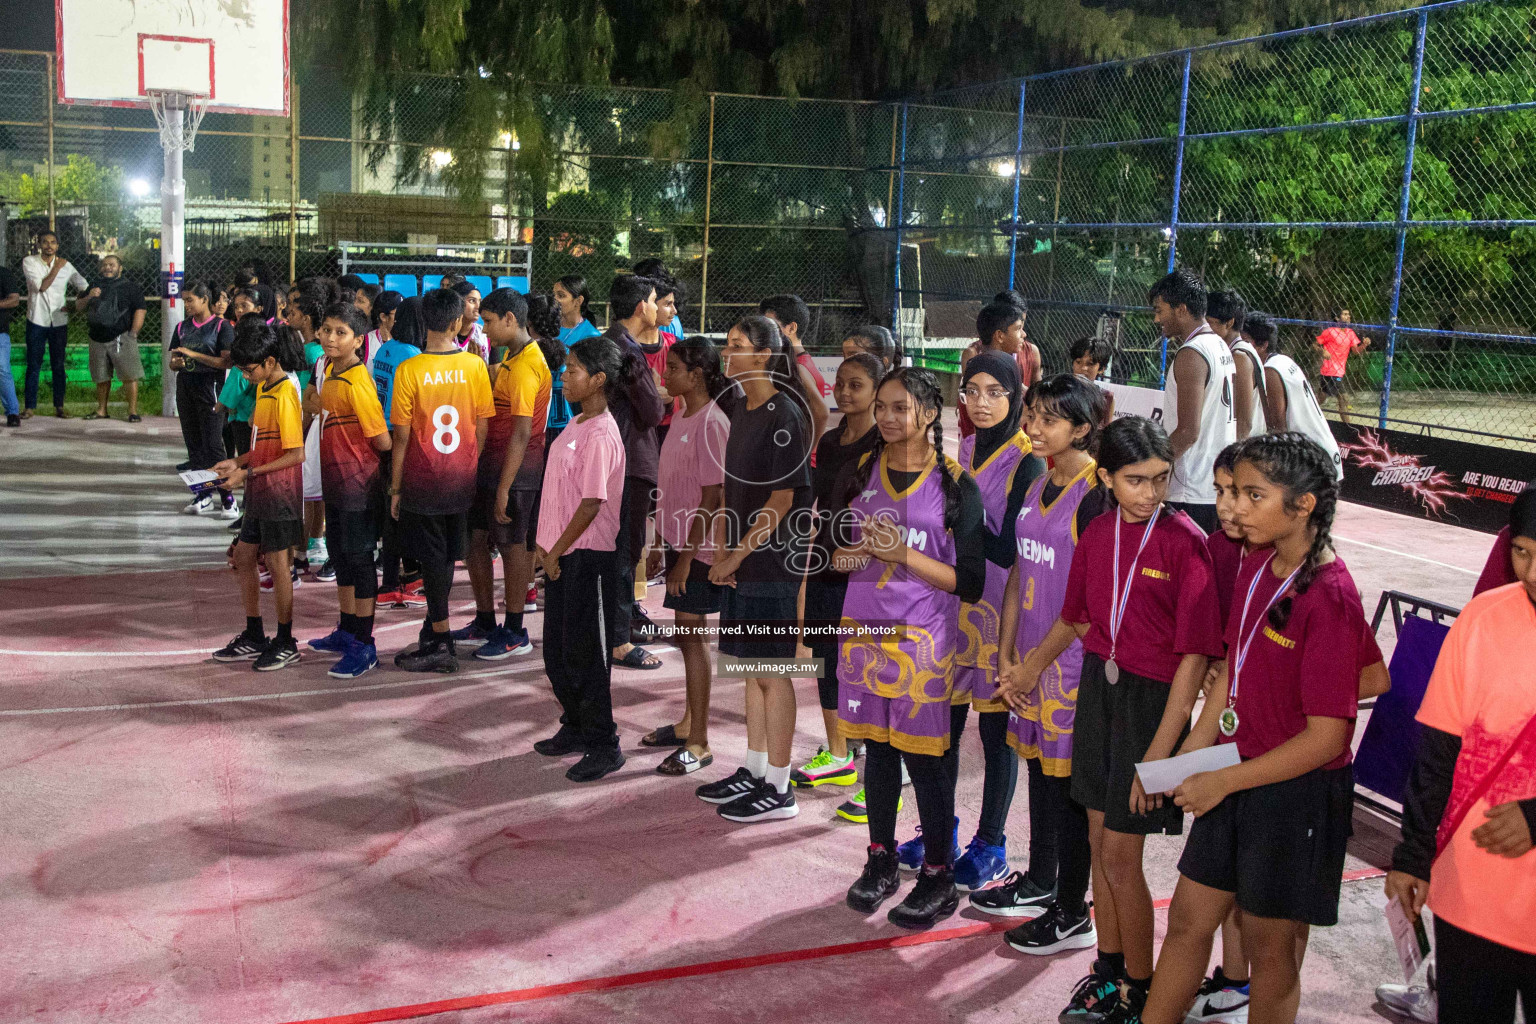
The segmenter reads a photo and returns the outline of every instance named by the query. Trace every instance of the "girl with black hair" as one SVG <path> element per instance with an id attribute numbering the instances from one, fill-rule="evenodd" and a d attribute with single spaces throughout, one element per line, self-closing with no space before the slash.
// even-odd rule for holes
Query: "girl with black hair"
<path id="1" fill-rule="evenodd" d="M 256 671 L 271 671 L 296 663 L 300 656 L 292 632 L 293 590 L 289 549 L 303 542 L 303 512 L 302 465 L 304 454 L 300 393 L 291 375 L 304 358 L 294 335 L 249 316 L 241 321 L 230 354 L 236 369 L 256 387 L 253 443 L 249 453 L 213 465 L 225 489 L 246 488 L 244 513 L 234 556 L 246 618 L 246 628 L 212 656 L 220 662 L 253 661 Z M 269 641 L 265 634 L 259 604 L 258 556 L 264 558 L 272 579 L 278 622 L 277 636 Z"/>
<path id="2" fill-rule="evenodd" d="M 371 375 L 374 359 L 380 348 L 391 340 L 400 305 L 404 300 L 404 296 L 396 290 L 381 291 L 372 299 L 368 315 L 371 329 L 365 337 L 362 348 L 363 363 Z"/>
<path id="3" fill-rule="evenodd" d="M 953 758 L 950 703 L 954 685 L 957 601 L 974 602 L 982 596 L 985 578 L 984 517 L 981 495 L 974 480 L 943 454 L 942 399 L 936 378 L 927 369 L 903 368 L 888 373 L 877 392 L 875 415 L 880 437 L 845 493 L 854 519 L 834 554 L 835 564 L 852 569 L 843 606 L 843 634 L 838 668 L 841 729 L 848 738 L 864 740 L 870 843 L 864 872 L 848 891 L 847 903 L 859 912 L 871 913 L 900 886 L 895 837 L 903 761 L 910 773 L 919 808 L 925 854 L 916 886 L 887 917 L 901 927 L 924 928 L 953 913 L 960 901 L 954 878 L 954 801 L 957 761 Z"/>
<path id="4" fill-rule="evenodd" d="M 803 621 L 807 631 L 805 642 L 813 657 L 822 659 L 822 674 L 818 681 L 818 693 L 827 740 L 812 759 L 791 774 L 792 782 L 801 789 L 828 784 L 851 786 L 859 780 L 853 754 L 839 725 L 837 664 L 839 644 L 834 631 L 840 622 L 848 577 L 833 566 L 834 536 L 850 515 L 844 495 L 848 477 L 855 472 L 859 459 L 873 449 L 879 436 L 872 414 L 876 390 L 887 369 L 877 356 L 862 350 L 845 358 L 834 377 L 833 395 L 844 420 L 824 433 L 817 446 L 811 487 L 817 510 L 817 527 L 806 577 Z M 838 816 L 864 824 L 868 819 L 863 790 L 837 809 Z"/>
<path id="5" fill-rule="evenodd" d="M 1346 844 L 1351 831 L 1353 788 L 1350 742 L 1356 715 L 1359 652 L 1365 628 L 1360 596 L 1348 570 L 1331 548 L 1330 535 L 1338 493 L 1331 457 L 1304 435 L 1291 433 L 1250 438 L 1236 456 L 1236 519 L 1256 550 L 1239 572 L 1226 638 L 1230 657 L 1184 750 L 1235 741 L 1242 761 L 1233 767 L 1191 775 L 1170 795 L 1196 819 L 1183 855 L 1153 993 L 1141 1013 L 1151 1024 L 1180 1024 L 1208 962 L 1213 934 L 1235 903 L 1242 911 L 1242 946 L 1251 963 L 1251 1012 L 1268 1020 L 1294 1020 L 1300 994 L 1297 949 L 1305 944 L 1307 926 L 1336 924 Z"/>
<path id="6" fill-rule="evenodd" d="M 1092 865 L 1087 813 L 1070 795 L 1074 720 L 1083 660 L 1082 642 L 1075 640 L 1034 680 L 1023 680 L 1022 664 L 1058 619 L 1064 602 L 1072 557 L 1084 529 L 1102 510 L 1106 501 L 1093 456 L 1106 402 L 1102 390 L 1089 379 L 1062 373 L 1033 386 L 1026 397 L 1034 455 L 1051 461 L 1051 471 L 1030 483 L 1024 502 L 1009 519 L 1005 531 L 1015 552 L 1003 597 L 998 657 L 1000 698 L 1016 713 L 1009 723 L 1008 743 L 1027 765 L 1029 794 L 1029 871 L 1012 874 L 1002 886 L 971 894 L 971 906 L 986 913 L 1009 917 L 1041 915 L 1004 935 L 1010 947 L 1037 956 L 1094 945 L 1096 936 L 1085 899 Z"/>
<path id="7" fill-rule="evenodd" d="M 382 410 L 387 422 L 391 413 L 396 371 L 405 360 L 420 354 L 426 339 L 422 302 L 418 296 L 403 298 L 395 308 L 389 338 L 375 350 L 370 368 Z M 381 584 L 376 606 L 391 609 L 426 608 L 419 565 L 402 550 L 398 521 L 385 514 L 382 525 Z M 391 471 L 393 456 L 387 453 L 380 456 L 386 478 Z M 406 571 L 402 577 L 402 560 Z"/>
<path id="8" fill-rule="evenodd" d="M 571 406 L 564 400 L 561 380 L 567 347 L 563 340 L 560 307 L 552 295 L 538 294 L 528 296 L 528 325 L 552 372 L 553 382 L 546 431 L 547 443 L 552 446 L 571 416 Z"/>
<path id="9" fill-rule="evenodd" d="M 810 534 L 809 403 L 776 324 L 766 317 L 749 314 L 728 331 L 723 367 L 737 394 L 726 453 L 723 514 L 716 517 L 715 560 L 708 579 L 723 588 L 719 651 L 736 658 L 793 658 L 797 642 L 797 600 Z M 783 676 L 746 677 L 747 764 L 725 780 L 699 787 L 696 793 L 728 820 L 746 823 L 794 817 L 798 811 L 789 779 L 796 707 L 792 680 Z"/>
<path id="10" fill-rule="evenodd" d="M 355 288 L 352 302 L 363 314 L 371 320 L 377 300 L 383 293 L 384 289 L 378 284 L 364 282 Z"/>
<path id="11" fill-rule="evenodd" d="M 730 422 L 714 401 L 728 383 L 721 370 L 718 351 L 706 337 L 694 336 L 669 345 L 663 385 L 682 404 L 660 448 L 656 526 L 665 554 L 666 594 L 662 605 L 674 611 L 677 630 L 671 641 L 683 655 L 686 677 L 686 707 L 681 723 L 663 726 L 641 740 L 647 746 L 671 745 L 677 748 L 656 768 L 661 774 L 675 776 L 691 773 L 713 762 L 707 737 L 711 679 L 707 645 L 703 635 L 707 616 L 720 611 L 720 586 L 710 581 L 708 572 L 716 556 L 711 545 L 713 518 L 723 504 L 724 470 Z M 653 578 L 663 567 L 663 550 L 652 547 L 645 574 Z"/>
<path id="12" fill-rule="evenodd" d="M 1078 639 L 1085 651 L 1077 698 L 1071 757 L 1071 797 L 1088 810 L 1099 956 L 1090 974 L 1080 981 L 1064 1014 L 1113 1011 L 1132 1017 L 1145 1000 L 1153 965 L 1153 905 L 1141 864 L 1146 834 L 1182 832 L 1183 813 L 1161 794 L 1144 793 L 1134 764 L 1171 757 L 1186 735 L 1209 660 L 1223 656 L 1216 592 L 1204 534 L 1185 513 L 1169 511 L 1164 503 L 1175 457 L 1165 431 L 1151 420 L 1129 415 L 1109 425 L 1101 436 L 1096 473 L 1113 500 L 1113 513 L 1096 518 L 1083 533 L 1073 555 L 1060 617 L 1019 669 L 1020 682 L 1028 687 Z"/>
<path id="13" fill-rule="evenodd" d="M 605 337 L 590 337 L 571 345 L 563 373 L 565 395 L 581 407 L 549 454 L 540 501 L 536 553 L 547 578 L 542 657 L 556 697 L 562 707 L 559 731 L 534 745 L 536 752 L 553 758 L 581 751 L 584 757 L 565 774 L 570 781 L 594 782 L 625 764 L 612 714 L 611 683 L 611 647 L 605 628 L 616 599 L 620 576 L 615 553 L 625 472 L 625 448 L 616 422 L 608 409 L 609 394 L 619 383 L 623 358 L 616 344 Z"/>
<path id="14" fill-rule="evenodd" d="M 977 430 L 960 441 L 958 462 L 978 485 L 986 515 L 987 580 L 980 600 L 958 605 L 954 684 L 951 700 L 951 757 L 956 759 L 971 706 L 978 712 L 985 765 L 982 805 L 976 834 L 955 863 L 955 884 L 962 891 L 976 891 L 1008 875 L 1005 826 L 1017 779 L 1018 758 L 1007 746 L 1009 711 L 997 692 L 999 625 L 1008 571 L 1014 560 L 1012 531 L 1005 528 L 1017 514 L 1031 482 L 1045 471 L 1045 463 L 1031 455 L 1031 440 L 1019 426 L 1024 410 L 1024 391 L 1016 360 L 1000 352 L 984 351 L 973 357 L 963 369 L 959 397 Z M 923 863 L 924 845 L 920 837 L 905 844 L 897 851 L 902 867 L 916 871 Z"/>
<path id="15" fill-rule="evenodd" d="M 870 354 L 879 359 L 886 370 L 901 366 L 904 361 L 901 347 L 887 328 L 879 325 L 860 325 L 851 330 L 845 337 L 842 343 L 842 353 L 845 359 L 862 352 Z"/>
<path id="16" fill-rule="evenodd" d="M 595 316 L 591 310 L 587 281 L 580 275 L 573 274 L 558 278 L 552 290 L 552 295 L 559 312 L 559 323 L 558 340 L 568 348 L 583 339 L 600 333 L 595 324 Z"/>
<path id="17" fill-rule="evenodd" d="M 213 292 L 206 283 L 196 281 L 182 289 L 186 317 L 176 327 L 170 352 L 170 368 L 177 373 L 175 386 L 179 419 L 188 454 L 188 469 L 206 471 L 224 459 L 223 416 L 220 410 L 219 395 L 222 374 L 230 365 L 230 350 L 234 341 L 234 332 L 230 324 L 212 310 Z M 205 494 L 187 505 L 182 512 L 234 520 L 239 514 L 232 496 L 226 489 Z"/>

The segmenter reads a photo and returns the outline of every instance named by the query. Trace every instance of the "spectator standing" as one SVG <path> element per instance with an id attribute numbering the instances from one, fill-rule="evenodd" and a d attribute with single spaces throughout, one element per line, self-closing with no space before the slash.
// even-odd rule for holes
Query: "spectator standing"
<path id="1" fill-rule="evenodd" d="M 1349 325 L 1352 321 L 1350 309 L 1341 309 L 1338 314 L 1337 323 L 1321 332 L 1315 339 L 1317 345 L 1323 349 L 1324 355 L 1320 370 L 1321 389 L 1325 396 L 1335 397 L 1340 421 L 1349 424 L 1348 407 L 1344 387 L 1344 379 L 1350 354 L 1369 348 L 1371 342 L 1358 336 Z"/>
<path id="2" fill-rule="evenodd" d="M 72 286 L 83 292 L 89 283 L 70 262 L 58 254 L 59 242 L 55 232 L 45 231 L 38 238 L 38 253 L 25 257 L 22 267 L 27 287 L 27 368 L 25 382 L 25 409 L 20 416 L 29 419 L 36 411 L 42 363 L 46 352 L 51 363 L 51 381 L 56 418 L 69 418 L 64 407 L 66 391 L 65 347 L 67 339 L 68 314 L 67 291 Z"/>
<path id="3" fill-rule="evenodd" d="M 128 406 L 128 422 L 135 423 L 141 420 L 138 409 L 138 389 L 144 373 L 138 347 L 138 336 L 144 322 L 146 311 L 142 290 L 124 277 L 121 260 L 115 255 L 107 255 L 100 260 L 101 282 L 77 299 L 77 310 L 85 313 L 89 338 L 89 366 L 92 380 L 96 388 L 97 410 L 86 419 L 107 419 L 111 384 L 114 372 L 122 382 Z"/>
<path id="4" fill-rule="evenodd" d="M 14 276 L 7 268 L 0 266 L 0 405 L 5 410 L 7 427 L 18 427 L 21 421 L 20 410 L 11 369 L 11 345 L 9 331 L 14 310 L 20 305 L 20 288 Z"/>

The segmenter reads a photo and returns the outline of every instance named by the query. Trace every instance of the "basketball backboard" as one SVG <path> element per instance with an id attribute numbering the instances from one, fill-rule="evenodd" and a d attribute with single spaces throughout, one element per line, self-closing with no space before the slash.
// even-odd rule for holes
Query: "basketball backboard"
<path id="1" fill-rule="evenodd" d="M 55 0 L 58 47 L 58 95 L 61 102 L 126 107 L 149 107 L 151 93 L 178 93 L 208 97 L 207 108 L 217 113 L 282 114 L 288 113 L 288 0 Z"/>

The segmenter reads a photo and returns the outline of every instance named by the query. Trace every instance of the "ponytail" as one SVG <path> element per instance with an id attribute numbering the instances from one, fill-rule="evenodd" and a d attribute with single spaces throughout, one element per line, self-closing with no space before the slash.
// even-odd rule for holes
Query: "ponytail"
<path id="1" fill-rule="evenodd" d="M 676 354 L 687 369 L 702 371 L 705 388 L 710 399 L 717 399 L 731 383 L 722 371 L 719 351 L 706 336 L 694 335 L 680 340 L 672 345 L 669 351 Z"/>
<path id="2" fill-rule="evenodd" d="M 1293 594 L 1302 596 L 1314 580 L 1323 557 L 1331 548 L 1331 528 L 1336 509 L 1338 490 L 1335 467 L 1331 456 L 1314 441 L 1297 431 L 1277 434 L 1258 435 L 1245 441 L 1236 456 L 1236 463 L 1250 462 L 1272 483 L 1286 491 L 1286 508 L 1293 510 L 1302 494 L 1312 494 L 1316 502 L 1308 518 L 1308 527 L 1312 532 L 1311 544 L 1294 583 Z M 1287 595 L 1273 605 L 1268 612 L 1269 623 L 1275 630 L 1283 630 L 1289 621 L 1293 605 L 1292 597 Z"/>

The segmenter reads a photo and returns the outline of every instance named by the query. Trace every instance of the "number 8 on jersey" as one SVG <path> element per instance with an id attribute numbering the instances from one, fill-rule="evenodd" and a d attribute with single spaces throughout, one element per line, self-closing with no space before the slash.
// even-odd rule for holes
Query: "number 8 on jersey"
<path id="1" fill-rule="evenodd" d="M 473 500 L 478 456 L 475 431 L 477 420 L 491 418 L 494 408 L 486 364 L 472 352 L 426 353 L 409 358 L 397 368 L 391 411 L 392 426 L 410 426 L 411 435 L 405 449 L 400 501 L 404 509 L 426 515 L 465 513 Z"/>

